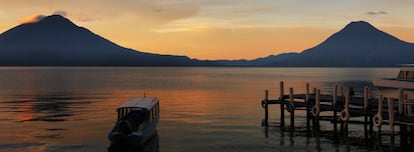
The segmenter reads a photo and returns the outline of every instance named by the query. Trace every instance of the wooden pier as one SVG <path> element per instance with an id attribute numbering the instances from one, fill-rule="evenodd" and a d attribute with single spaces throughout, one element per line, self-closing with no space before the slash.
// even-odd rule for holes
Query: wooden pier
<path id="1" fill-rule="evenodd" d="M 333 125 L 333 131 L 334 135 L 338 135 L 338 124 L 341 132 L 346 134 L 348 130 L 348 124 L 360 124 L 364 125 L 364 134 L 366 138 L 372 137 L 374 134 L 374 128 L 376 128 L 376 137 L 381 136 L 381 127 L 384 125 L 388 125 L 390 135 L 393 141 L 395 134 L 394 126 L 399 126 L 400 135 L 402 136 L 409 131 L 414 131 L 406 126 L 414 126 L 414 117 L 412 109 L 413 103 L 414 101 L 409 101 L 406 94 L 404 94 L 404 90 L 400 89 L 399 92 L 400 94 L 398 99 L 388 97 L 384 97 L 380 94 L 375 99 L 372 94 L 371 88 L 365 86 L 363 97 L 354 97 L 351 89 L 344 91 L 343 87 L 335 85 L 332 94 L 321 94 L 320 89 L 312 88 L 312 93 L 310 90 L 310 85 L 306 83 L 306 92 L 301 94 L 295 94 L 293 88 L 288 88 L 288 94 L 285 94 L 284 81 L 280 82 L 280 91 L 279 98 L 275 99 L 270 99 L 268 90 L 265 90 L 265 96 L 260 105 L 264 108 L 265 114 L 262 123 L 263 126 L 269 126 L 269 110 L 272 109 L 268 106 L 274 104 L 279 105 L 280 110 L 280 126 L 282 130 L 285 130 L 285 112 L 290 113 L 290 130 L 292 133 L 295 129 L 295 111 L 305 111 L 306 115 L 306 127 L 309 131 L 311 127 L 319 129 L 319 121 L 330 121 Z M 357 117 L 362 119 L 353 119 Z"/>

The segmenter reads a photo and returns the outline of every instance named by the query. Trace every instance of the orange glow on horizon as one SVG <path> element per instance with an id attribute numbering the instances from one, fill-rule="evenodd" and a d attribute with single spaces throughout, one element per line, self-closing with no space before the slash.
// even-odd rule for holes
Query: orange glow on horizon
<path id="1" fill-rule="evenodd" d="M 139 36 L 135 35 L 128 37 L 123 37 L 121 33 L 126 33 L 129 31 L 120 31 L 114 38 L 114 42 L 123 46 L 127 46 L 145 52 L 178 55 L 184 55 L 192 58 L 213 60 L 220 59 L 254 59 L 260 57 L 265 57 L 271 55 L 276 55 L 281 53 L 294 52 L 299 52 L 317 45 L 326 39 L 330 35 L 334 33 L 334 29 L 325 29 L 313 27 L 283 27 L 281 28 L 237 28 L 233 29 L 213 28 L 198 29 L 182 31 L 168 32 L 161 32 L 135 31 L 141 33 Z M 103 37 L 110 37 L 112 33 L 104 33 Z"/>
<path id="2" fill-rule="evenodd" d="M 127 35 L 128 31 L 121 31 L 113 37 L 114 42 L 140 51 L 163 54 L 178 55 L 183 55 L 192 58 L 207 60 L 226 59 L 236 60 L 239 59 L 252 59 L 291 52 L 300 52 L 318 45 L 327 39 L 328 37 L 342 29 L 343 27 L 334 28 L 314 27 L 284 27 L 280 28 L 238 28 L 229 30 L 218 28 L 208 28 L 201 30 L 193 30 L 159 33 L 161 32 L 135 31 L 141 35 L 134 35 L 127 37 L 121 35 Z M 414 42 L 414 28 L 394 27 L 377 27 L 377 28 L 402 40 L 408 42 Z M 103 37 L 111 37 L 112 33 L 103 33 Z"/>

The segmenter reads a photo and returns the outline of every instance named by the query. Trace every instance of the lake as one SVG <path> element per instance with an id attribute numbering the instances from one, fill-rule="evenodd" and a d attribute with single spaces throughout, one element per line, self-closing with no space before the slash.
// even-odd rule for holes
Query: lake
<path id="1" fill-rule="evenodd" d="M 353 151 L 365 151 L 377 148 L 381 150 L 381 146 L 370 146 L 359 142 L 363 136 L 362 125 L 350 125 L 350 138 L 337 142 L 330 139 L 329 133 L 318 138 L 306 136 L 300 128 L 305 126 L 304 114 L 297 120 L 298 132 L 293 135 L 280 130 L 276 123 L 279 117 L 276 104 L 271 106 L 270 121 L 276 125 L 265 128 L 260 125 L 265 114 L 259 103 L 264 97 L 264 90 L 269 89 L 271 98 L 277 98 L 279 93 L 279 81 L 285 81 L 285 88 L 294 87 L 296 92 L 304 92 L 306 82 L 310 83 L 311 87 L 320 88 L 322 93 L 330 93 L 334 84 L 342 85 L 346 88 L 353 87 L 357 95 L 362 95 L 363 86 L 372 86 L 371 80 L 386 77 L 396 77 L 399 68 L 235 68 L 139 67 L 0 67 L 0 151 L 106 151 L 110 143 L 107 138 L 107 134 L 114 125 L 116 118 L 115 109 L 131 97 L 138 96 L 154 96 L 160 98 L 161 119 L 158 128 L 158 134 L 149 144 L 149 151 L 235 151 Z M 386 150 L 388 141 L 382 141 Z M 328 131 L 333 129 L 321 127 Z"/>

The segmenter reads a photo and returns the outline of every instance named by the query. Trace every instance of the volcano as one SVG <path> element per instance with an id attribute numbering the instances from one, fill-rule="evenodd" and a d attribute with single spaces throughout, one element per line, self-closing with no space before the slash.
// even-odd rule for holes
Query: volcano
<path id="1" fill-rule="evenodd" d="M 3 66 L 215 66 L 219 64 L 212 61 L 202 61 L 189 58 L 185 56 L 164 55 L 148 53 L 122 47 L 98 35 L 83 27 L 78 26 L 66 18 L 59 15 L 52 15 L 44 18 L 38 22 L 34 23 L 21 24 L 1 34 L 0 35 L 0 65 Z"/>

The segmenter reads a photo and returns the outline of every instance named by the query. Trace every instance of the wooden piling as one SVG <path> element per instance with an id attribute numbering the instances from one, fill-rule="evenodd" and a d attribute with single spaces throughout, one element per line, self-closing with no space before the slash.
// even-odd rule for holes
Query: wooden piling
<path id="1" fill-rule="evenodd" d="M 387 98 L 388 103 L 388 107 L 389 119 L 389 125 L 392 141 L 394 138 L 394 114 L 393 99 L 390 97 Z"/>
<path id="2" fill-rule="evenodd" d="M 317 107 L 316 116 L 316 122 L 315 122 L 317 126 L 318 127 L 319 127 L 319 123 L 320 109 L 320 89 L 316 89 L 315 103 L 315 107 Z"/>
<path id="3" fill-rule="evenodd" d="M 373 99 L 372 89 L 369 87 L 368 88 L 368 99 Z"/>
<path id="4" fill-rule="evenodd" d="M 383 117 L 382 119 L 383 105 L 383 94 L 380 94 L 378 98 L 378 109 L 377 114 L 373 117 L 375 118 L 373 122 L 374 122 L 376 127 L 378 127 L 378 138 L 381 138 L 381 129 L 382 123 Z"/>
<path id="5" fill-rule="evenodd" d="M 403 104 L 404 90 L 400 88 L 398 90 L 398 114 L 401 115 L 403 114 L 403 108 L 404 110 L 403 106 L 404 106 Z"/>
<path id="6" fill-rule="evenodd" d="M 364 87 L 364 103 L 363 110 L 366 111 L 368 110 L 367 107 L 368 109 L 369 95 L 368 87 Z M 367 140 L 368 136 L 368 117 L 366 114 L 364 117 L 364 131 L 365 137 Z"/>
<path id="7" fill-rule="evenodd" d="M 404 94 L 403 97 L 404 95 L 403 100 L 404 98 L 403 103 L 404 107 L 403 108 L 403 114 L 404 116 L 408 116 L 408 107 L 407 102 L 408 98 L 408 94 Z"/>
<path id="8" fill-rule="evenodd" d="M 334 85 L 333 90 L 333 99 L 332 106 L 336 107 L 337 99 L 338 86 L 336 85 Z M 338 134 L 337 133 L 337 112 L 335 109 L 333 112 L 333 122 L 334 126 L 333 127 L 334 131 L 334 135 Z"/>
<path id="9" fill-rule="evenodd" d="M 283 99 L 284 93 L 284 82 L 282 81 L 280 81 L 280 97 L 279 101 L 281 101 L 280 106 L 280 126 L 282 129 L 283 130 L 285 126 L 284 115 L 284 102 L 281 102 L 285 99 Z"/>
<path id="10" fill-rule="evenodd" d="M 406 114 L 405 115 L 410 117 L 413 116 L 412 110 L 413 112 L 412 107 L 410 103 L 408 103 L 408 94 L 405 94 L 404 97 L 405 104 L 403 105 L 407 106 L 405 108 Z"/>
<path id="11" fill-rule="evenodd" d="M 363 110 L 367 110 L 368 106 L 369 98 L 369 90 L 368 92 L 369 88 L 368 87 L 364 87 L 364 105 Z"/>
<path id="12" fill-rule="evenodd" d="M 343 122 L 344 120 L 344 125 L 345 133 L 348 133 L 348 122 L 350 114 L 349 112 L 349 108 L 350 96 L 351 92 L 349 89 L 346 93 L 345 100 L 344 111 L 343 109 L 344 115 L 342 113 L 341 115 Z"/>
<path id="13" fill-rule="evenodd" d="M 343 90 L 343 86 L 340 86 L 339 89 L 339 96 L 343 97 L 344 95 Z"/>
<path id="14" fill-rule="evenodd" d="M 289 88 L 289 99 L 290 103 L 289 104 L 290 108 L 289 106 L 290 112 L 290 116 L 291 130 L 293 133 L 294 129 L 294 125 L 295 119 L 294 121 L 295 110 L 294 103 L 293 94 L 294 96 L 293 92 L 293 88 Z"/>
<path id="15" fill-rule="evenodd" d="M 401 88 L 399 88 L 398 103 L 398 115 L 400 116 L 404 116 L 405 112 L 404 107 L 404 90 Z M 408 139 L 404 139 L 407 137 L 406 134 L 407 133 L 406 130 L 406 126 L 405 124 L 401 124 L 399 125 L 400 129 L 400 141 L 404 142 Z"/>
<path id="16" fill-rule="evenodd" d="M 349 111 L 349 105 L 350 99 L 350 95 L 351 93 L 349 89 L 346 93 L 345 104 L 346 105 L 344 105 L 346 110 Z"/>
<path id="17" fill-rule="evenodd" d="M 268 90 L 265 90 L 265 101 L 264 99 L 265 103 L 265 119 L 264 117 L 265 121 L 264 119 L 264 124 L 267 128 L 268 124 L 268 98 L 269 100 L 268 95 Z"/>
<path id="18" fill-rule="evenodd" d="M 369 131 L 370 135 L 373 135 L 373 131 L 374 133 L 373 129 L 374 125 L 373 124 L 373 116 L 370 116 L 369 119 L 369 123 L 370 121 L 369 126 Z M 369 86 L 368 89 L 368 99 L 371 100 L 373 99 L 373 95 L 372 90 Z M 367 111 L 372 111 L 372 108 L 368 106 L 367 109 Z"/>
<path id="19" fill-rule="evenodd" d="M 316 89 L 315 104 L 320 110 L 320 89 Z M 319 115 L 319 112 L 321 111 L 318 111 L 317 115 Z"/>
<path id="20" fill-rule="evenodd" d="M 404 107 L 403 103 L 404 91 L 402 88 L 399 88 L 398 103 L 398 114 L 401 115 L 403 114 L 403 108 L 404 110 L 403 105 Z"/>
<path id="21" fill-rule="evenodd" d="M 314 105 L 316 104 L 316 97 L 317 99 L 316 95 L 317 96 L 316 92 L 316 88 L 313 88 L 312 91 L 312 93 L 315 97 L 315 101 L 313 101 L 313 103 L 310 103 Z M 312 113 L 312 125 L 314 126 L 316 122 L 315 119 L 316 119 L 316 115 Z M 312 107 L 311 112 L 313 112 L 314 108 L 315 107 Z"/>
<path id="22" fill-rule="evenodd" d="M 309 88 L 310 90 L 310 84 L 308 83 L 306 83 L 306 90 L 305 103 L 309 103 L 310 94 L 309 90 L 310 92 Z"/>
<path id="23" fill-rule="evenodd" d="M 306 122 L 308 132 L 310 129 L 310 111 L 309 107 L 310 106 L 306 106 L 306 119 L 307 117 Z M 310 95 L 309 93 L 310 89 L 309 91 L 310 86 L 309 83 L 306 83 L 306 90 L 305 103 L 308 105 L 310 104 Z"/>

